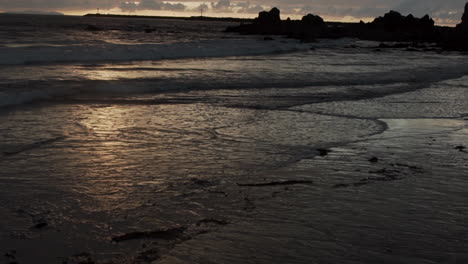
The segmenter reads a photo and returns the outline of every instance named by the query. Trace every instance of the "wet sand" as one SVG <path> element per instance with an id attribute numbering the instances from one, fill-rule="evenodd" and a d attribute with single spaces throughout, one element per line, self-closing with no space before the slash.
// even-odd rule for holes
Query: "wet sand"
<path id="1" fill-rule="evenodd" d="M 199 263 L 235 263 L 239 255 L 244 255 L 243 263 L 463 263 L 467 261 L 468 210 L 466 199 L 468 159 L 467 153 L 462 147 L 468 140 L 466 89 L 463 79 L 412 92 L 394 95 L 371 100 L 308 105 L 293 109 L 354 118 L 377 118 L 388 125 L 386 132 L 356 141 L 331 147 L 326 155 L 304 159 L 292 165 L 251 178 L 246 182 L 268 182 L 295 179 L 313 180 L 313 185 L 300 184 L 287 187 L 251 187 L 241 188 L 241 192 L 247 197 L 246 208 L 252 210 L 248 216 L 214 234 L 204 236 L 184 244 L 174 250 L 159 263 L 188 263 L 194 259 Z M 443 86 L 448 83 L 458 85 L 459 89 L 450 90 L 450 95 Z"/>
<path id="2" fill-rule="evenodd" d="M 354 101 L 343 100 L 318 103 L 291 103 L 295 98 L 281 96 L 285 103 L 275 109 L 267 102 L 242 105 L 220 96 L 220 91 L 207 91 L 206 101 L 189 100 L 195 93 L 172 94 L 167 103 L 149 104 L 84 104 L 76 103 L 34 106 L 2 115 L 3 132 L 13 140 L 1 158 L 0 181 L 5 188 L 1 195 L 0 244 L 6 261 L 24 263 L 122 263 L 468 263 L 468 238 L 467 173 L 468 112 L 466 78 L 440 82 L 416 91 Z M 239 93 L 238 101 L 247 102 L 257 97 Z M 14 126 L 19 120 L 28 125 L 21 129 Z M 174 99 L 184 100 L 184 104 L 173 104 Z"/>

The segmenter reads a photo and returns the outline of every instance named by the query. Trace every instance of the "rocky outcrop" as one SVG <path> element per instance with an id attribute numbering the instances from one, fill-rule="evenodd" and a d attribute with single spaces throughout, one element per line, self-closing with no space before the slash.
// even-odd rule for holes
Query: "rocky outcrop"
<path id="1" fill-rule="evenodd" d="M 433 41 L 437 38 L 437 34 L 434 20 L 427 15 L 421 18 L 414 17 L 412 14 L 405 16 L 395 11 L 390 11 L 382 17 L 378 17 L 371 23 L 364 25 L 365 29 L 360 37 L 367 39 L 385 41 Z"/>
<path id="2" fill-rule="evenodd" d="M 427 15 L 421 18 L 416 18 L 411 14 L 407 16 L 403 16 L 398 12 L 394 11 L 390 11 L 390 12 L 381 17 L 376 18 L 371 24 L 373 27 L 385 30 L 392 31 L 400 30 L 401 31 L 426 30 L 434 30 L 434 20 Z"/>
<path id="3" fill-rule="evenodd" d="M 459 29 L 463 31 L 468 32 L 468 3 L 466 3 L 463 16 L 462 17 L 462 21 L 461 23 L 457 25 L 457 29 Z"/>
<path id="4" fill-rule="evenodd" d="M 256 23 L 266 26 L 278 26 L 281 24 L 280 11 L 279 9 L 275 7 L 270 11 L 269 12 L 265 11 L 260 12 L 258 18 L 256 19 Z"/>
<path id="5" fill-rule="evenodd" d="M 314 40 L 318 38 L 357 38 L 365 40 L 381 41 L 404 42 L 407 50 L 413 47 L 424 47 L 419 43 L 426 42 L 437 43 L 442 49 L 457 50 L 468 50 L 468 2 L 465 7 L 465 11 L 460 24 L 455 28 L 435 26 L 434 20 L 428 15 L 418 18 L 410 14 L 405 16 L 395 11 L 391 11 L 369 23 L 362 22 L 356 23 L 324 22 L 320 16 L 309 14 L 305 16 L 300 20 L 294 20 L 288 19 L 283 21 L 280 17 L 280 9 L 274 8 L 268 12 L 264 11 L 259 13 L 259 16 L 250 24 L 242 24 L 239 26 L 227 28 L 226 32 L 237 32 L 243 34 L 254 34 L 283 35 L 300 39 L 304 41 Z M 266 37 L 265 40 L 270 40 L 270 37 Z M 411 47 L 406 43 L 412 43 Z"/>
<path id="6" fill-rule="evenodd" d="M 312 40 L 316 38 L 330 38 L 355 37 L 374 40 L 403 41 L 430 41 L 434 36 L 434 21 L 427 15 L 421 18 L 417 18 L 412 15 L 404 16 L 395 11 L 391 11 L 382 17 L 377 18 L 371 23 L 347 24 L 343 23 L 327 24 L 319 15 L 308 14 L 300 20 L 293 20 L 289 19 L 282 21 L 280 17 L 280 10 L 274 7 L 270 12 L 265 11 L 260 12 L 258 18 L 256 18 L 252 24 L 245 24 L 235 27 L 231 27 L 226 30 L 228 32 L 238 32 L 244 34 L 266 34 L 285 35 L 306 40 Z"/>
<path id="7" fill-rule="evenodd" d="M 450 34 L 446 35 L 441 45 L 442 46 L 447 49 L 454 50 L 464 51 L 468 51 L 468 2 L 465 6 L 465 8 L 464 13 L 461 19 L 461 23 L 457 25 L 456 29 Z"/>
<path id="8" fill-rule="evenodd" d="M 278 8 L 274 8 L 270 11 L 264 11 L 260 12 L 257 18 L 250 24 L 242 24 L 239 26 L 233 27 L 229 27 L 225 30 L 228 32 L 238 32 L 244 34 L 282 34 L 283 32 L 282 28 L 283 28 L 282 22 L 280 16 L 280 11 Z"/>
<path id="9" fill-rule="evenodd" d="M 288 19 L 284 21 L 280 19 L 280 11 L 278 8 L 274 8 L 270 11 L 263 11 L 259 13 L 258 17 L 254 20 L 252 24 L 243 24 L 239 26 L 227 28 L 226 32 L 236 32 L 244 34 L 263 34 L 286 35 L 297 37 L 312 36 L 317 36 L 323 26 L 324 27 L 325 23 L 321 17 L 311 14 L 306 15 L 300 20 L 294 20 Z"/>
<path id="10" fill-rule="evenodd" d="M 463 24 L 467 25 L 468 23 L 468 1 L 465 6 L 464 13 L 464 14 L 462 18 L 462 24 Z"/>
<path id="11" fill-rule="evenodd" d="M 302 25 L 307 27 L 308 26 L 320 26 L 324 25 L 324 20 L 319 16 L 311 14 L 307 14 L 309 15 L 304 16 L 301 21 Z"/>

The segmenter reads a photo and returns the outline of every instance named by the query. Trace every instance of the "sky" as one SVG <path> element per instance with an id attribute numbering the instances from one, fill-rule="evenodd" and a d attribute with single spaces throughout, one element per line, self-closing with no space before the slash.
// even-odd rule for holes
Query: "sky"
<path id="1" fill-rule="evenodd" d="M 327 20 L 342 21 L 370 21 L 375 17 L 380 16 L 390 10 L 395 10 L 405 14 L 411 13 L 416 16 L 421 16 L 428 14 L 440 25 L 453 25 L 459 23 L 465 4 L 468 0 L 217 0 L 207 1 L 185 0 L 171 1 L 149 0 L 0 0 L 0 11 L 21 11 L 25 10 L 56 11 L 72 15 L 80 15 L 91 12 L 96 13 L 98 7 L 100 13 L 110 13 L 144 15 L 172 15 L 183 16 L 200 15 L 200 10 L 203 9 L 203 15 L 210 16 L 255 17 L 260 11 L 278 7 L 282 12 L 282 17 L 299 18 L 308 13 L 320 15 Z"/>

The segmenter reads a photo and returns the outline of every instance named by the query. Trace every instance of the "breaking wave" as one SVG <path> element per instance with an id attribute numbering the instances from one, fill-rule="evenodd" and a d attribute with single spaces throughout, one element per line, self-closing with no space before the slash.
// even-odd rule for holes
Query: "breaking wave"
<path id="1" fill-rule="evenodd" d="M 260 55 L 307 50 L 310 46 L 297 41 L 284 39 L 271 41 L 265 41 L 261 39 L 221 39 L 219 40 L 209 40 L 163 44 L 111 44 L 107 43 L 103 44 L 67 46 L 39 46 L 17 47 L 0 47 L 0 65 L 7 65 L 38 64 L 55 63 L 72 63 L 76 62 L 81 63 L 106 62 L 139 61 L 145 61 L 171 59 L 223 57 L 236 56 Z"/>

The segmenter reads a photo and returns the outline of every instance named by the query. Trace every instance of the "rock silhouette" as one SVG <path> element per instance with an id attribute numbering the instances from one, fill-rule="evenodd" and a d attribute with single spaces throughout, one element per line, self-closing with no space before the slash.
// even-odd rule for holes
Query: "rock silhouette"
<path id="1" fill-rule="evenodd" d="M 363 39 L 386 41 L 408 41 L 412 42 L 417 41 L 434 41 L 438 36 L 434 20 L 427 15 L 421 18 L 415 17 L 411 14 L 404 16 L 398 12 L 394 11 L 390 11 L 383 16 L 377 18 L 372 22 L 368 24 L 360 24 L 363 29 L 358 36 Z"/>
<path id="2" fill-rule="evenodd" d="M 294 20 L 288 19 L 284 21 L 280 19 L 280 10 L 276 7 L 268 11 L 263 11 L 259 13 L 258 17 L 254 20 L 252 24 L 243 24 L 239 26 L 229 27 L 225 30 L 228 32 L 237 32 L 243 34 L 260 34 L 283 35 L 288 35 L 293 37 L 304 38 L 312 36 L 319 36 L 320 31 L 324 28 L 325 23 L 321 17 L 311 14 L 306 15 L 300 20 Z"/>
<path id="3" fill-rule="evenodd" d="M 269 12 L 265 11 L 260 12 L 258 17 L 257 19 L 257 23 L 262 25 L 269 26 L 280 26 L 281 22 L 282 22 L 280 18 L 280 10 L 276 7 L 272 9 Z"/>
<path id="4" fill-rule="evenodd" d="M 468 27 L 468 3 L 466 3 L 465 8 L 465 12 L 463 13 L 462 20 L 461 24 L 458 25 L 462 28 L 463 28 L 467 29 Z"/>
<path id="5" fill-rule="evenodd" d="M 463 31 L 468 32 L 468 3 L 466 3 L 463 16 L 462 17 L 462 21 L 458 26 L 457 24 L 457 28 L 461 29 Z"/>
<path id="6" fill-rule="evenodd" d="M 357 38 L 365 40 L 413 43 L 409 46 L 405 46 L 408 50 L 419 49 L 425 45 L 419 44 L 425 42 L 437 43 L 441 49 L 454 50 L 468 50 L 468 4 L 467 2 L 461 23 L 455 28 L 435 26 L 434 20 L 428 15 L 419 18 L 410 14 L 405 16 L 395 11 L 391 11 L 380 17 L 375 18 L 372 22 L 368 23 L 361 22 L 357 23 L 326 22 L 318 15 L 309 14 L 305 16 L 300 20 L 281 20 L 280 15 L 280 9 L 274 8 L 270 11 L 266 11 L 260 12 L 258 17 L 250 24 L 241 24 L 240 26 L 230 27 L 225 30 L 228 32 L 235 32 L 243 34 L 283 35 L 300 39 L 304 41 L 312 41 L 318 38 Z"/>
<path id="7" fill-rule="evenodd" d="M 429 17 L 429 15 L 426 15 L 422 18 L 417 18 L 410 14 L 408 16 L 404 16 L 397 12 L 393 10 L 381 17 L 376 18 L 371 24 L 372 26 L 386 30 L 390 31 L 394 31 L 398 30 L 402 31 L 417 30 L 421 29 L 428 30 L 434 30 L 434 20 Z"/>

